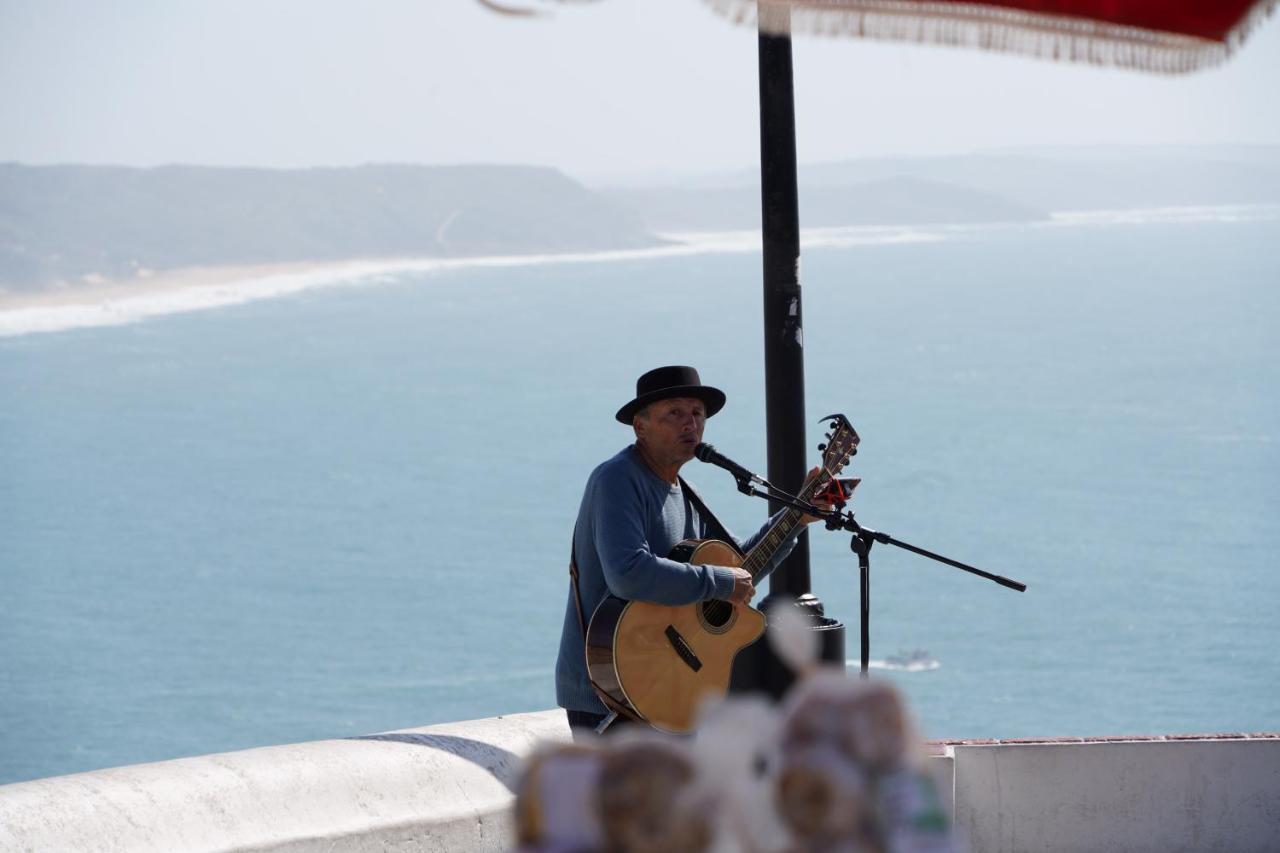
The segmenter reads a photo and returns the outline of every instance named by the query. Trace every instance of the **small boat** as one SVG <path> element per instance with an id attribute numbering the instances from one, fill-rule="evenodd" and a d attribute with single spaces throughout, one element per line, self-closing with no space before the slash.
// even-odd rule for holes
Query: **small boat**
<path id="1" fill-rule="evenodd" d="M 928 651 L 920 648 L 916 648 L 906 652 L 901 652 L 885 657 L 885 668 L 889 669 L 909 671 L 925 671 L 940 668 L 940 663 L 930 655 Z"/>

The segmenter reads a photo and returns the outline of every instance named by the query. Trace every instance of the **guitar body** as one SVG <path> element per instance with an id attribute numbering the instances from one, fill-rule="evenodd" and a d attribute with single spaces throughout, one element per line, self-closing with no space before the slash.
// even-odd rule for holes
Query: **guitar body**
<path id="1" fill-rule="evenodd" d="M 589 674 L 596 687 L 615 702 L 655 728 L 676 734 L 692 731 L 698 706 L 704 698 L 724 695 L 728 689 L 733 662 L 739 651 L 760 637 L 765 629 L 765 616 L 753 608 L 715 599 L 676 607 L 607 596 L 592 614 L 587 633 L 586 651 Z M 675 547 L 669 557 L 680 562 L 739 567 L 744 559 L 733 546 L 717 540 L 685 540 Z"/>

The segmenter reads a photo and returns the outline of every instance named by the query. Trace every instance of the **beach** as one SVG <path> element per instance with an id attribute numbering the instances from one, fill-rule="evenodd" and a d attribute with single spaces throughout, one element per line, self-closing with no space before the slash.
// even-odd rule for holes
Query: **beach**
<path id="1" fill-rule="evenodd" d="M 397 280 L 403 276 L 482 268 L 513 268 L 552 264 L 606 263 L 717 254 L 760 252 L 760 233 L 755 230 L 661 234 L 666 244 L 642 249 L 601 250 L 588 252 L 440 257 L 367 258 L 246 265 L 206 266 L 151 272 L 127 280 L 87 275 L 83 284 L 35 291 L 0 290 L 0 337 L 124 324 L 148 318 L 229 306 L 292 295 L 317 288 L 341 286 L 365 286 Z M 1280 218 L 1280 205 L 1215 205 L 1133 209 L 1054 212 L 1046 222 L 1020 223 L 854 226 L 802 229 L 801 240 L 804 250 L 921 243 L 973 238 L 987 232 L 1050 228 L 1082 228 L 1274 221 Z"/>
<path id="2" fill-rule="evenodd" d="M 394 280 L 403 275 L 417 275 L 474 268 L 526 267 L 547 264 L 596 263 L 678 257 L 701 254 L 758 252 L 760 247 L 757 230 L 665 235 L 669 243 L 651 248 L 564 253 L 362 259 L 200 267 L 169 270 L 129 279 L 109 279 L 92 274 L 84 284 L 30 292 L 0 291 L 0 337 L 129 323 L 153 317 L 230 306 L 259 300 L 287 296 L 322 287 L 361 286 Z M 941 238 L 916 228 L 891 227 L 818 228 L 806 233 L 806 245 L 811 247 L 932 241 Z"/>
<path id="3" fill-rule="evenodd" d="M 106 279 L 95 275 L 92 282 L 31 292 L 0 291 L 0 337 L 87 327 L 120 325 L 150 317 L 234 305 L 256 300 L 283 296 L 318 287 L 369 282 L 396 272 L 425 271 L 440 265 L 439 259 L 401 259 L 372 261 L 309 262 L 181 268 L 129 279 Z"/>
<path id="4" fill-rule="evenodd" d="M 146 270 L 131 278 L 111 278 L 88 274 L 78 284 L 58 283 L 39 290 L 20 290 L 0 288 L 0 312 L 86 305 L 132 299 L 178 288 L 219 286 L 242 280 L 258 280 L 274 276 L 311 273 L 326 266 L 319 262 L 296 262 L 292 263 L 245 265 L 226 265 L 180 268 L 159 272 Z"/>

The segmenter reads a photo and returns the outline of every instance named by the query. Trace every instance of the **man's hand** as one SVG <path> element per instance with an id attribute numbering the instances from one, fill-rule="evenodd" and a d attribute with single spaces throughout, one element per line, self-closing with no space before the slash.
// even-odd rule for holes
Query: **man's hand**
<path id="1" fill-rule="evenodd" d="M 803 485 L 806 486 L 818 476 L 821 470 L 820 468 L 815 466 L 807 475 Z M 810 502 L 819 508 L 829 511 L 834 509 L 834 505 L 825 501 L 815 500 Z M 805 524 L 810 524 L 818 521 L 825 520 L 820 517 L 806 514 L 802 516 L 801 521 Z"/>
<path id="2" fill-rule="evenodd" d="M 734 572 L 734 587 L 728 599 L 731 603 L 745 605 L 749 604 L 755 593 L 755 589 L 751 574 L 744 569 L 731 567 L 730 571 Z"/>

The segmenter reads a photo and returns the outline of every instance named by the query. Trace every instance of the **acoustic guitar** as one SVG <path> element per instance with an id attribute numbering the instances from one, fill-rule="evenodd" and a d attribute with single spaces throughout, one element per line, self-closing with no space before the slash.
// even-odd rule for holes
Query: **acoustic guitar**
<path id="1" fill-rule="evenodd" d="M 675 607 L 609 596 L 594 610 L 587 630 L 586 655 L 590 678 L 608 706 L 620 709 L 660 730 L 679 734 L 692 731 L 699 704 L 707 698 L 726 694 L 734 659 L 742 649 L 759 638 L 765 630 L 765 615 L 754 608 L 714 599 Z M 801 510 L 789 509 L 782 513 L 745 556 L 734 545 L 717 540 L 684 540 L 676 546 L 668 557 L 679 562 L 741 567 L 756 578 L 803 523 Z M 805 486 L 798 497 L 807 502 L 826 488 L 855 452 L 859 438 L 843 414 L 823 419 L 835 422 L 826 444 L 819 446 L 824 458 L 818 475 Z"/>

